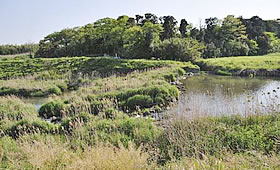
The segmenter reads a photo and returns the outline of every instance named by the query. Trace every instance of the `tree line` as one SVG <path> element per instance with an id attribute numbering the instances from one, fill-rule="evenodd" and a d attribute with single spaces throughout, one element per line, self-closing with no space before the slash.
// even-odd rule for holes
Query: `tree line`
<path id="1" fill-rule="evenodd" d="M 69 28 L 47 35 L 39 44 L 39 48 L 35 56 L 40 57 L 86 56 L 98 56 L 103 55 L 118 56 L 124 58 L 143 58 L 147 59 L 152 57 L 164 59 L 172 59 L 176 60 L 187 61 L 202 57 L 204 58 L 233 56 L 262 55 L 267 53 L 276 52 L 280 52 L 280 20 L 264 20 L 257 16 L 247 19 L 230 15 L 222 19 L 215 18 L 209 18 L 205 19 L 205 23 L 198 28 L 195 27 L 184 18 L 179 22 L 172 16 L 157 17 L 156 15 L 149 13 L 142 15 L 136 15 L 135 17 L 121 16 L 116 19 L 110 18 L 104 18 L 90 24 L 81 27 Z"/>
<path id="2" fill-rule="evenodd" d="M 10 55 L 26 53 L 32 53 L 37 51 L 39 47 L 39 45 L 37 44 L 31 43 L 27 43 L 29 44 L 18 45 L 14 45 L 10 44 L 6 45 L 0 45 L 0 55 Z"/>

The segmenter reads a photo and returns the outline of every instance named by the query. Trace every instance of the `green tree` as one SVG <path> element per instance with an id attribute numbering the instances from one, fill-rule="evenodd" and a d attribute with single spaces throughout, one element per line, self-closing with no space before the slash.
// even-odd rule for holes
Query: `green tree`
<path id="1" fill-rule="evenodd" d="M 249 51 L 249 48 L 246 42 L 248 40 L 246 32 L 246 28 L 243 24 L 240 19 L 236 18 L 232 15 L 229 15 L 223 20 L 221 28 L 221 38 L 223 41 L 221 42 L 224 42 L 223 47 L 223 52 L 222 50 L 223 56 L 233 56 L 244 55 L 248 55 Z"/>
<path id="2" fill-rule="evenodd" d="M 197 40 L 190 38 L 170 38 L 172 39 L 167 39 L 158 44 L 156 51 L 156 56 L 162 59 L 173 60 L 187 61 L 194 60 L 200 58 L 203 52 L 204 48 L 205 48 L 203 44 L 198 42 Z"/>
<path id="3" fill-rule="evenodd" d="M 186 38 L 187 36 L 187 28 L 189 24 L 188 23 L 185 19 L 182 19 L 180 23 L 179 32 L 180 30 L 181 36 L 181 37 Z"/>
<path id="4" fill-rule="evenodd" d="M 124 57 L 129 58 L 151 58 L 153 54 L 155 47 L 160 41 L 160 34 L 162 31 L 162 26 L 159 24 L 153 24 L 150 22 L 146 22 L 142 27 L 138 26 L 133 27 L 126 30 L 124 34 L 124 50 L 125 52 Z"/>
<path id="5" fill-rule="evenodd" d="M 162 23 L 163 27 L 164 30 L 162 34 L 162 38 L 163 40 L 166 39 L 175 37 L 176 31 L 176 26 L 177 22 L 175 18 L 172 16 L 165 16 L 161 18 Z"/>
<path id="6" fill-rule="evenodd" d="M 271 53 L 273 53 L 280 52 L 280 40 L 277 36 L 276 33 L 272 32 L 265 32 L 265 35 L 268 36 L 269 40 L 269 48 L 268 52 Z"/>

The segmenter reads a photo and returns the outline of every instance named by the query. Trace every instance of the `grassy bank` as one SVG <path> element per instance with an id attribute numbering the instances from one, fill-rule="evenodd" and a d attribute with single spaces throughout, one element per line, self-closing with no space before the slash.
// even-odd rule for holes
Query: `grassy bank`
<path id="1" fill-rule="evenodd" d="M 271 54 L 263 56 L 256 56 L 226 57 L 222 58 L 206 59 L 202 59 L 197 61 L 196 63 L 200 66 L 202 70 L 207 71 L 212 71 L 217 74 L 224 75 L 242 75 L 242 70 L 244 75 L 244 76 L 248 76 L 251 74 L 253 74 L 261 76 L 280 76 L 279 72 L 280 66 L 280 54 L 278 53 L 274 53 L 276 54 Z"/>
<path id="2" fill-rule="evenodd" d="M 67 90 L 67 83 L 63 80 L 37 80 L 32 77 L 24 77 L 26 78 L 21 78 L 6 80 L 0 80 L 0 96 L 10 95 L 14 95 L 26 97 L 42 97 L 47 96 L 52 94 L 56 95 L 60 95 Z"/>
<path id="3" fill-rule="evenodd" d="M 11 59 L 1 60 L 0 65 L 0 79 L 5 79 L 14 77 L 31 75 L 36 74 L 46 71 L 53 73 L 61 74 L 69 72 L 80 72 L 84 74 L 92 74 L 94 71 L 103 76 L 107 76 L 113 74 L 124 74 L 132 72 L 136 70 L 141 71 L 167 66 L 174 65 L 180 65 L 184 67 L 189 70 L 197 70 L 200 68 L 190 63 L 184 63 L 172 61 L 141 60 L 134 60 L 116 59 L 107 57 L 97 57 L 93 58 L 87 57 L 73 57 L 71 58 L 58 58 L 46 59 L 42 58 L 32 59 L 17 59 L 19 60 Z"/>
<path id="4" fill-rule="evenodd" d="M 0 80 L 0 95 L 17 95 L 27 97 L 40 97 L 47 96 L 51 94 L 59 95 L 68 90 L 77 90 L 79 87 L 87 85 L 86 89 L 91 85 L 97 88 L 104 88 L 98 90 L 98 93 L 104 92 L 105 88 L 111 88 L 105 91 L 112 91 L 111 87 L 116 86 L 114 90 L 119 90 L 123 85 L 138 87 L 150 81 L 150 80 L 155 81 L 160 77 L 164 77 L 172 81 L 176 80 L 177 73 L 172 74 L 173 70 L 169 69 L 173 67 L 189 71 L 198 71 L 199 67 L 188 62 L 188 63 L 169 61 L 143 60 L 129 60 L 109 58 L 104 58 L 74 57 L 72 58 L 38 59 L 11 59 L 1 60 L 0 67 L 0 79 L 6 79 L 4 80 Z M 162 76 L 150 75 L 148 80 L 143 79 L 136 82 L 124 82 L 126 78 L 117 78 L 120 77 L 125 77 L 125 75 L 134 72 L 139 72 L 134 76 L 139 76 L 143 71 L 143 75 L 152 70 L 158 70 L 158 73 Z M 114 83 L 109 87 L 107 83 Z M 164 75 L 159 71 L 163 71 Z M 138 83 L 142 80 L 142 84 Z M 167 69 L 160 69 L 162 68 L 169 68 Z"/>

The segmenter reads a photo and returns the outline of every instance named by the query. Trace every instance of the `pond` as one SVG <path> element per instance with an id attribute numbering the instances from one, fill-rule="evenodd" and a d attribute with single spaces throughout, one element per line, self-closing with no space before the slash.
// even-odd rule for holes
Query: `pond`
<path id="1" fill-rule="evenodd" d="M 266 114 L 280 112 L 280 79 L 270 78 L 251 78 L 233 77 L 210 75 L 200 75 L 191 77 L 182 81 L 185 88 L 185 92 L 181 94 L 179 102 L 177 106 L 170 111 L 191 117 L 204 116 L 215 116 L 239 114 L 244 116 L 252 114 Z"/>

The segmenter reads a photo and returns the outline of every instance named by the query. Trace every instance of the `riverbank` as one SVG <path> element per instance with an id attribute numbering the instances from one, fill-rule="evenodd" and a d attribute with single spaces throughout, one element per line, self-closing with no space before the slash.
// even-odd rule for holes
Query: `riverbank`
<path id="1" fill-rule="evenodd" d="M 222 58 L 202 59 L 198 60 L 194 63 L 200 66 L 201 70 L 211 72 L 215 74 L 231 76 L 231 75 L 236 76 L 246 76 L 251 77 L 258 76 L 279 77 L 280 77 L 280 54 L 278 53 L 273 53 L 275 54 L 270 54 L 262 56 L 256 56 L 226 57 Z"/>

